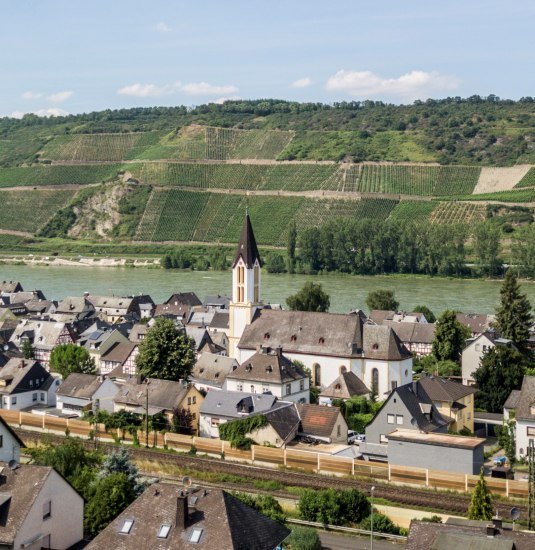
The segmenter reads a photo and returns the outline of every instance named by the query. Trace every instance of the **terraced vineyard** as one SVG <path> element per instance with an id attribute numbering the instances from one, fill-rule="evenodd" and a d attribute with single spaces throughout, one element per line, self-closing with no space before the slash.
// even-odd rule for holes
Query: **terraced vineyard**
<path id="1" fill-rule="evenodd" d="M 65 206 L 76 193 L 72 190 L 44 190 L 36 189 L 28 190 L 24 189 L 22 190 L 12 191 L 0 190 L 0 202 L 2 205 L 2 214 L 0 217 L 0 229 L 16 231 L 22 231 L 34 233 L 41 227 L 55 214 L 55 212 Z"/>
<path id="2" fill-rule="evenodd" d="M 397 204 L 391 213 L 389 219 L 401 222 L 422 222 L 428 219 L 438 203 L 434 201 L 407 201 L 403 200 Z"/>
<path id="3" fill-rule="evenodd" d="M 535 187 L 535 167 L 531 167 L 529 171 L 515 187 L 516 188 L 531 187 Z"/>
<path id="4" fill-rule="evenodd" d="M 118 164 L 112 165 L 42 165 L 27 167 L 0 168 L 0 187 L 25 186 L 54 185 L 83 184 L 98 183 L 114 179 L 122 166 Z"/>
<path id="5" fill-rule="evenodd" d="M 485 205 L 459 202 L 440 202 L 433 211 L 429 219 L 434 224 L 469 224 L 484 221 L 485 217 L 486 209 Z"/>
<path id="6" fill-rule="evenodd" d="M 243 221 L 243 214 L 247 205 L 255 224 L 255 231 L 258 242 L 264 244 L 285 245 L 285 229 L 291 219 L 295 219 L 298 229 L 316 226 L 338 217 L 355 218 L 386 219 L 398 202 L 389 199 L 335 200 L 311 199 L 293 196 L 252 196 L 216 194 L 175 189 L 155 189 L 152 194 L 136 234 L 136 240 L 149 241 L 180 241 L 233 242 L 238 238 Z"/>
<path id="7" fill-rule="evenodd" d="M 56 161 L 94 162 L 99 161 L 118 161 L 136 158 L 143 151 L 150 146 L 158 143 L 163 134 L 157 132 L 110 134 L 76 134 L 56 137 L 43 148 L 41 158 Z"/>

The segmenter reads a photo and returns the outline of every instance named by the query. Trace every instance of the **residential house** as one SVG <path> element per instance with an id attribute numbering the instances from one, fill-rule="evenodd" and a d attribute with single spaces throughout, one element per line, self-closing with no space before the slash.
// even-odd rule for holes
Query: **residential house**
<path id="1" fill-rule="evenodd" d="M 200 306 L 198 306 L 191 309 L 186 325 L 187 329 L 189 327 L 207 328 L 210 324 L 216 312 L 215 310 L 208 310 Z"/>
<path id="2" fill-rule="evenodd" d="M 228 310 L 230 305 L 230 297 L 226 296 L 218 294 L 219 295 L 210 295 L 206 296 L 202 304 L 204 308 L 208 309 L 221 310 Z"/>
<path id="3" fill-rule="evenodd" d="M 53 320 L 66 323 L 72 323 L 90 318 L 95 315 L 95 308 L 91 302 L 85 297 L 68 297 L 59 302 L 52 316 Z"/>
<path id="4" fill-rule="evenodd" d="M 276 397 L 270 394 L 254 394 L 242 392 L 224 391 L 209 391 L 205 397 L 200 409 L 199 430 L 199 434 L 203 437 L 219 438 L 219 426 L 226 422 L 259 414 L 264 414 L 275 408 L 284 407 L 288 406 L 287 402 L 278 402 Z"/>
<path id="5" fill-rule="evenodd" d="M 347 444 L 348 432 L 348 426 L 339 408 L 333 406 L 329 407 L 313 404 L 298 404 L 296 405 L 300 420 L 299 435 L 308 437 L 328 443 L 332 443 Z"/>
<path id="6" fill-rule="evenodd" d="M 213 390 L 222 390 L 225 383 L 226 377 L 238 367 L 238 363 L 235 359 L 220 355 L 206 352 L 198 355 L 196 362 L 191 372 L 190 380 L 198 390 L 206 392 Z"/>
<path id="7" fill-rule="evenodd" d="M 178 319 L 186 323 L 189 318 L 191 310 L 195 307 L 203 305 L 195 293 L 189 292 L 187 293 L 174 293 L 165 303 L 156 305 L 154 313 L 154 317 L 160 317 L 160 316 Z"/>
<path id="8" fill-rule="evenodd" d="M 136 323 L 132 328 L 129 334 L 128 339 L 132 342 L 138 344 L 142 342 L 146 337 L 147 333 L 150 329 L 150 326 L 146 323 Z"/>
<path id="9" fill-rule="evenodd" d="M 228 338 L 229 330 L 229 315 L 228 311 L 216 310 L 209 325 L 209 330 L 213 338 L 215 334 L 224 333 Z"/>
<path id="10" fill-rule="evenodd" d="M 512 390 L 504 404 L 503 418 L 506 422 L 511 421 L 515 419 L 516 411 L 518 404 L 521 392 L 520 390 Z"/>
<path id="11" fill-rule="evenodd" d="M 402 311 L 398 312 L 387 310 L 372 310 L 369 316 L 370 321 L 378 325 L 386 324 L 387 322 L 396 323 L 418 323 L 427 324 L 428 322 L 423 313 L 419 312 L 406 312 Z"/>
<path id="12" fill-rule="evenodd" d="M 2 519 L 0 523 L 0 548 L 17 550 L 22 549 L 53 548 L 59 550 L 65 550 L 80 542 L 83 538 L 84 501 L 81 495 L 60 475 L 51 467 L 26 464 L 21 464 L 11 469 L 8 464 L 4 463 L 0 465 L 0 512 Z"/>
<path id="13" fill-rule="evenodd" d="M 8 463 L 13 460 L 19 463 L 20 461 L 20 450 L 26 446 L 16 433 L 7 423 L 4 419 L 0 417 L 0 462 L 6 462 Z M 0 493 L 1 491 L 1 484 L 0 486 Z"/>
<path id="14" fill-rule="evenodd" d="M 428 433 L 432 432 L 447 433 L 450 420 L 441 415 L 419 382 L 414 382 L 395 388 L 391 393 L 366 428 L 366 441 L 360 445 L 360 450 L 366 459 L 387 460 L 388 450 L 387 446 L 389 434 L 397 430 L 412 430 Z"/>
<path id="15" fill-rule="evenodd" d="M 474 432 L 474 398 L 477 390 L 473 387 L 464 385 L 448 379 L 431 376 L 422 373 L 418 384 L 432 401 L 440 414 L 451 420 L 449 431 L 458 432 L 465 429 L 472 433 Z"/>
<path id="16" fill-rule="evenodd" d="M 525 458 L 528 453 L 528 449 L 530 441 L 535 442 L 535 376 L 524 376 L 519 393 L 511 394 L 505 404 L 509 406 L 508 413 L 508 419 L 514 418 L 516 423 L 515 429 L 516 451 L 516 455 L 517 459 Z"/>
<path id="17" fill-rule="evenodd" d="M 371 392 L 358 377 L 352 372 L 343 372 L 326 388 L 319 393 L 319 405 L 332 405 L 334 400 L 348 400 L 354 397 L 368 396 Z"/>
<path id="18" fill-rule="evenodd" d="M 259 445 L 274 446 L 279 448 L 284 447 L 289 443 L 295 439 L 299 432 L 301 424 L 301 420 L 295 403 L 278 401 L 278 405 L 263 414 L 266 420 L 266 424 L 262 427 L 245 434 Z"/>
<path id="19" fill-rule="evenodd" d="M 58 301 L 37 299 L 33 299 L 28 301 L 24 305 L 26 310 L 29 315 L 34 316 L 52 316 L 55 312 L 58 305 Z"/>
<path id="20" fill-rule="evenodd" d="M 100 322 L 94 324 L 81 334 L 78 343 L 81 346 L 85 347 L 95 362 L 97 372 L 102 372 L 102 366 L 101 358 L 114 346 L 121 343 L 128 344 L 129 341 L 122 331 L 99 321 Z"/>
<path id="21" fill-rule="evenodd" d="M 457 320 L 462 324 L 468 327 L 471 333 L 472 338 L 474 338 L 482 333 L 494 331 L 495 315 L 490 314 L 464 313 L 457 313 L 456 316 Z"/>
<path id="22" fill-rule="evenodd" d="M 0 371 L 0 390 L 1 408 L 11 410 L 21 410 L 38 406 L 47 406 L 54 407 L 56 403 L 56 391 L 60 381 L 50 374 L 38 361 L 15 358 L 11 358 Z"/>
<path id="23" fill-rule="evenodd" d="M 478 548 L 488 550 L 530 550 L 535 547 L 535 536 L 533 532 L 513 530 L 513 525 L 504 523 L 501 519 L 494 518 L 489 521 L 466 520 L 458 518 L 448 518 L 445 523 L 435 523 L 412 519 L 406 545 L 406 550 L 438 549 L 463 549 L 470 550 Z"/>
<path id="24" fill-rule="evenodd" d="M 264 345 L 260 350 L 226 376 L 225 389 L 231 391 L 245 391 L 251 393 L 270 393 L 280 399 L 297 403 L 309 403 L 310 399 L 309 377 L 305 371 L 285 356 L 280 348 L 273 349 Z"/>
<path id="25" fill-rule="evenodd" d="M 432 346 L 434 339 L 436 327 L 435 323 L 413 322 L 386 322 L 383 324 L 392 328 L 404 346 L 416 357 L 423 357 L 432 353 Z"/>
<path id="26" fill-rule="evenodd" d="M 20 282 L 16 281 L 7 281 L 3 280 L 5 281 L 0 281 L 0 295 L 10 294 L 23 291 L 23 288 Z"/>
<path id="27" fill-rule="evenodd" d="M 34 358 L 40 362 L 46 368 L 48 368 L 51 352 L 53 348 L 59 345 L 64 344 L 74 343 L 75 339 L 71 326 L 67 323 L 53 321 L 24 319 L 19 322 L 12 335 L 10 341 L 14 343 L 20 350 L 26 341 L 30 342 L 34 351 Z"/>
<path id="28" fill-rule="evenodd" d="M 243 364 L 255 353 L 259 346 L 281 347 L 286 357 L 292 361 L 299 361 L 311 370 L 314 384 L 325 389 L 343 372 L 353 372 L 368 387 L 375 386 L 380 396 L 398 386 L 412 381 L 412 355 L 403 345 L 391 327 L 366 324 L 358 314 L 339 314 L 261 309 L 256 312 L 251 324 L 246 326 L 238 345 L 238 361 Z"/>
<path id="29" fill-rule="evenodd" d="M 106 379 L 101 376 L 81 373 L 71 373 L 59 386 L 56 393 L 57 403 L 57 407 L 64 414 L 82 416 L 84 412 L 102 410 L 113 414 L 114 408 L 114 398 L 119 391 L 119 387 L 112 379 Z"/>
<path id="30" fill-rule="evenodd" d="M 212 550 L 216 548 L 228 550 L 273 550 L 279 547 L 283 541 L 291 532 L 288 528 L 264 516 L 227 492 L 219 489 L 188 489 L 180 492 L 175 484 L 157 483 L 152 485 L 103 530 L 85 549 L 90 550 L 112 549 L 119 550 L 171 550 L 201 549 Z"/>
<path id="31" fill-rule="evenodd" d="M 98 315 L 101 319 L 111 323 L 115 323 L 120 322 L 130 317 L 131 314 L 137 313 L 139 319 L 139 310 L 137 302 L 131 297 L 101 296 L 93 295 L 85 293 L 85 298 L 94 306 L 96 315 Z"/>
<path id="32" fill-rule="evenodd" d="M 153 416 L 160 413 L 164 414 L 171 424 L 173 417 L 173 411 L 184 409 L 193 414 L 193 431 L 197 432 L 200 412 L 204 397 L 193 385 L 174 381 L 148 378 L 141 382 L 135 378 L 129 378 L 120 387 L 120 391 L 114 396 L 114 412 L 124 410 L 143 415 L 147 412 L 147 403 L 149 416 Z"/>
<path id="33" fill-rule="evenodd" d="M 2 293 L 3 298 L 7 298 L 10 303 L 16 303 L 25 304 L 29 301 L 36 300 L 46 300 L 45 296 L 41 290 L 36 289 L 32 291 L 19 291 L 11 293 Z"/>
<path id="34" fill-rule="evenodd" d="M 117 341 L 107 348 L 105 352 L 100 355 L 100 375 L 111 375 L 112 371 L 116 375 L 121 375 L 133 376 L 137 373 L 136 364 L 136 359 L 139 352 L 138 345 L 128 341 Z"/>
<path id="35" fill-rule="evenodd" d="M 206 328 L 187 325 L 186 328 L 186 335 L 194 340 L 194 348 L 197 354 L 206 353 L 206 352 L 223 355 L 227 352 L 223 347 L 216 345 L 211 338 L 210 334 Z"/>
<path id="36" fill-rule="evenodd" d="M 497 345 L 513 347 L 511 340 L 500 338 L 492 331 L 487 331 L 476 335 L 466 341 L 467 346 L 463 349 L 461 358 L 462 370 L 462 383 L 466 385 L 470 385 L 475 383 L 474 374 L 480 366 L 482 358 L 487 351 L 493 348 Z"/>

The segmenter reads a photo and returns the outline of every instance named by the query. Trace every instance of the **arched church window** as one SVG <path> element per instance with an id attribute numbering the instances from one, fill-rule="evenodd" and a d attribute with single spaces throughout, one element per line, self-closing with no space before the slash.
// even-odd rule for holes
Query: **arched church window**
<path id="1" fill-rule="evenodd" d="M 378 391 L 379 383 L 379 372 L 377 368 L 374 368 L 372 371 L 372 384 L 374 387 L 376 391 Z"/>
<path id="2" fill-rule="evenodd" d="M 316 386 L 321 386 L 321 367 L 318 363 L 314 363 L 313 367 L 314 377 L 314 382 Z"/>
<path id="3" fill-rule="evenodd" d="M 347 371 L 347 369 L 345 365 L 342 365 L 339 370 L 339 373 L 342 374 L 346 373 Z"/>

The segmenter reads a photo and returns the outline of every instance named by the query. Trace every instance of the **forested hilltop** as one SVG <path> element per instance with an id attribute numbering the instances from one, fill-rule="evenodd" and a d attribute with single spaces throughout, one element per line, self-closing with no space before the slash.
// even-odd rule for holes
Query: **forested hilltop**
<path id="1" fill-rule="evenodd" d="M 255 130 L 280 130 L 292 132 L 292 140 L 278 153 L 277 160 L 304 160 L 424 162 L 494 166 L 506 166 L 535 163 L 535 99 L 528 97 L 516 101 L 499 99 L 495 96 L 465 98 L 451 98 L 415 102 L 411 105 L 393 105 L 375 101 L 343 102 L 332 104 L 287 102 L 278 100 L 228 101 L 221 105 L 211 104 L 194 107 L 162 107 L 109 110 L 87 114 L 48 118 L 27 115 L 22 119 L 0 118 L 0 166 L 15 166 L 38 160 L 40 151 L 50 139 L 58 135 L 104 133 L 157 132 L 162 137 L 185 126 L 196 125 Z"/>

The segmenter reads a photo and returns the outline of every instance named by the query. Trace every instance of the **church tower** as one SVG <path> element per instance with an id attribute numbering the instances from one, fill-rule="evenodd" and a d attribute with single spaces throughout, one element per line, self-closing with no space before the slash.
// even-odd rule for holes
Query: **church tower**
<path id="1" fill-rule="evenodd" d="M 237 346 L 246 326 L 250 324 L 254 314 L 261 305 L 260 292 L 261 268 L 262 264 L 250 220 L 247 209 L 235 259 L 232 266 L 232 298 L 229 308 L 229 356 L 239 360 Z"/>

